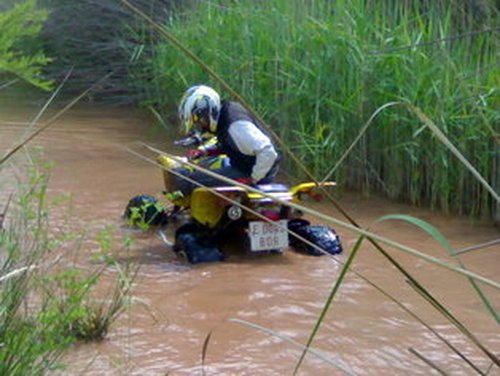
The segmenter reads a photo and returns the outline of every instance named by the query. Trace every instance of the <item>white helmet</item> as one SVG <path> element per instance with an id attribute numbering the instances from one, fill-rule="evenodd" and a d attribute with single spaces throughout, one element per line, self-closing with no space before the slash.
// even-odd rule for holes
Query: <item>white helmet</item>
<path id="1" fill-rule="evenodd" d="M 178 111 L 181 124 L 185 133 L 188 134 L 192 131 L 194 126 L 197 125 L 206 127 L 209 129 L 202 129 L 215 133 L 217 129 L 217 123 L 219 116 L 221 106 L 220 95 L 213 89 L 204 85 L 198 85 L 189 88 L 184 94 L 181 100 Z"/>

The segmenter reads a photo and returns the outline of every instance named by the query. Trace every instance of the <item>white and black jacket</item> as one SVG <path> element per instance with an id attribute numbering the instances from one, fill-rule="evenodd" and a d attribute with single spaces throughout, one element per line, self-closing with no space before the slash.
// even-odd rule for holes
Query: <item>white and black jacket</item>
<path id="1" fill-rule="evenodd" d="M 239 103 L 230 101 L 223 101 L 216 131 L 219 144 L 219 149 L 230 158 L 232 167 L 236 168 L 245 174 L 251 177 L 254 182 L 258 182 L 266 177 L 269 172 L 275 167 L 279 160 L 279 156 L 269 136 L 258 122 L 252 118 L 248 111 Z"/>

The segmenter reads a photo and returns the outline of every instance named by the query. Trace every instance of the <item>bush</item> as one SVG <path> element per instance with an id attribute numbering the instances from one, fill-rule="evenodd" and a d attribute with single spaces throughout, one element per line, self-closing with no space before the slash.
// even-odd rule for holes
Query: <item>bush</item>
<path id="1" fill-rule="evenodd" d="M 41 375 L 60 366 L 59 361 L 65 349 L 77 340 L 99 340 L 104 338 L 110 326 L 125 307 L 132 275 L 130 270 L 121 268 L 112 261 L 120 274 L 114 285 L 114 290 L 108 295 L 96 297 L 94 291 L 107 265 L 97 268 L 87 276 L 79 269 L 58 265 L 55 253 L 62 253 L 62 240 L 74 238 L 69 234 L 59 234 L 59 238 L 50 237 L 48 228 L 49 214 L 46 205 L 47 174 L 35 168 L 31 168 L 28 181 L 23 182 L 10 197 L 9 204 L 1 205 L 3 209 L 0 234 L 0 375 Z M 0 175 L 4 168 L 0 164 Z M 2 186 L 8 180 L 2 179 Z"/>
<path id="2" fill-rule="evenodd" d="M 26 0 L 0 12 L 0 77 L 3 75 L 15 75 L 22 79 L 39 88 L 47 90 L 51 88 L 51 82 L 46 80 L 41 77 L 41 69 L 49 63 L 50 59 L 45 56 L 41 49 L 36 46 L 36 39 L 47 16 L 47 11 L 36 9 L 36 0 Z M 6 7 L 7 3 L 3 0 L 1 2 Z"/>

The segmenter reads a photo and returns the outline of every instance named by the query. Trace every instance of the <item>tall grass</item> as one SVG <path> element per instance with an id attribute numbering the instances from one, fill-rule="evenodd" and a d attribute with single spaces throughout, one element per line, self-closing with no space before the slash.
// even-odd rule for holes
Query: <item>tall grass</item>
<path id="1" fill-rule="evenodd" d="M 166 26 L 177 38 L 241 93 L 319 178 L 328 172 L 356 137 L 364 123 L 377 108 L 391 101 L 408 102 L 422 109 L 439 127 L 489 182 L 495 177 L 493 158 L 498 140 L 500 71 L 498 67 L 498 25 L 494 24 L 495 9 L 484 2 L 482 10 L 465 17 L 464 10 L 458 4 L 448 5 L 443 2 L 341 1 L 310 2 L 275 0 L 262 3 L 244 0 L 239 2 L 217 1 L 202 1 L 171 18 Z M 491 216 L 494 203 L 486 190 L 411 113 L 401 108 L 392 108 L 382 113 L 336 172 L 335 178 L 346 188 L 355 188 L 367 192 L 382 191 L 392 198 L 463 214 Z M 137 79 L 138 86 L 149 97 L 145 103 L 170 114 L 175 110 L 176 101 L 187 86 L 201 82 L 211 84 L 220 89 L 198 66 L 169 44 L 160 42 L 155 47 L 153 59 L 137 60 L 137 75 L 148 74 L 149 80 Z"/>
<path id="2" fill-rule="evenodd" d="M 19 176 L 19 185 L 7 188 L 13 192 L 4 206 L 4 195 L 0 196 L 2 207 L 0 227 L 0 375 L 42 375 L 62 366 L 60 358 L 69 345 L 79 340 L 98 340 L 104 338 L 111 324 L 124 309 L 129 295 L 130 279 L 134 277 L 130 270 L 118 267 L 119 275 L 115 283 L 111 283 L 112 291 L 104 296 L 105 300 L 97 301 L 94 290 L 100 282 L 105 266 L 96 268 L 89 274 L 63 262 L 62 249 L 68 246 L 62 239 L 73 238 L 69 233 L 56 239 L 49 231 L 49 213 L 46 193 L 48 177 L 47 171 L 36 164 L 29 168 L 26 179 Z M 0 174 L 4 177 L 6 164 L 0 163 Z M 6 186 L 7 179 L 2 179 L 2 193 Z"/>

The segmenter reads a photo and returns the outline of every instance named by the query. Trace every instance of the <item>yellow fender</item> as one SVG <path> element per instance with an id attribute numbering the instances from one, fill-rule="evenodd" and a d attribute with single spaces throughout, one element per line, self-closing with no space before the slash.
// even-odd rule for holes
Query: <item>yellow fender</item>
<path id="1" fill-rule="evenodd" d="M 305 183 L 301 183 L 291 188 L 291 192 L 295 202 L 301 201 L 301 197 L 303 194 L 307 194 L 315 200 L 319 201 L 321 199 L 320 194 L 314 191 L 319 187 L 323 187 L 336 186 L 336 182 L 324 182 L 317 184 L 313 182 L 309 182 Z"/>
<path id="2" fill-rule="evenodd" d="M 193 191 L 191 195 L 191 215 L 193 219 L 206 226 L 212 228 L 220 221 L 226 210 L 225 209 L 228 205 L 232 205 L 231 201 L 226 200 L 222 197 L 213 193 L 215 191 L 232 200 L 240 202 L 247 194 L 246 190 L 242 188 L 231 186 L 226 187 L 206 188 L 198 188 Z"/>

